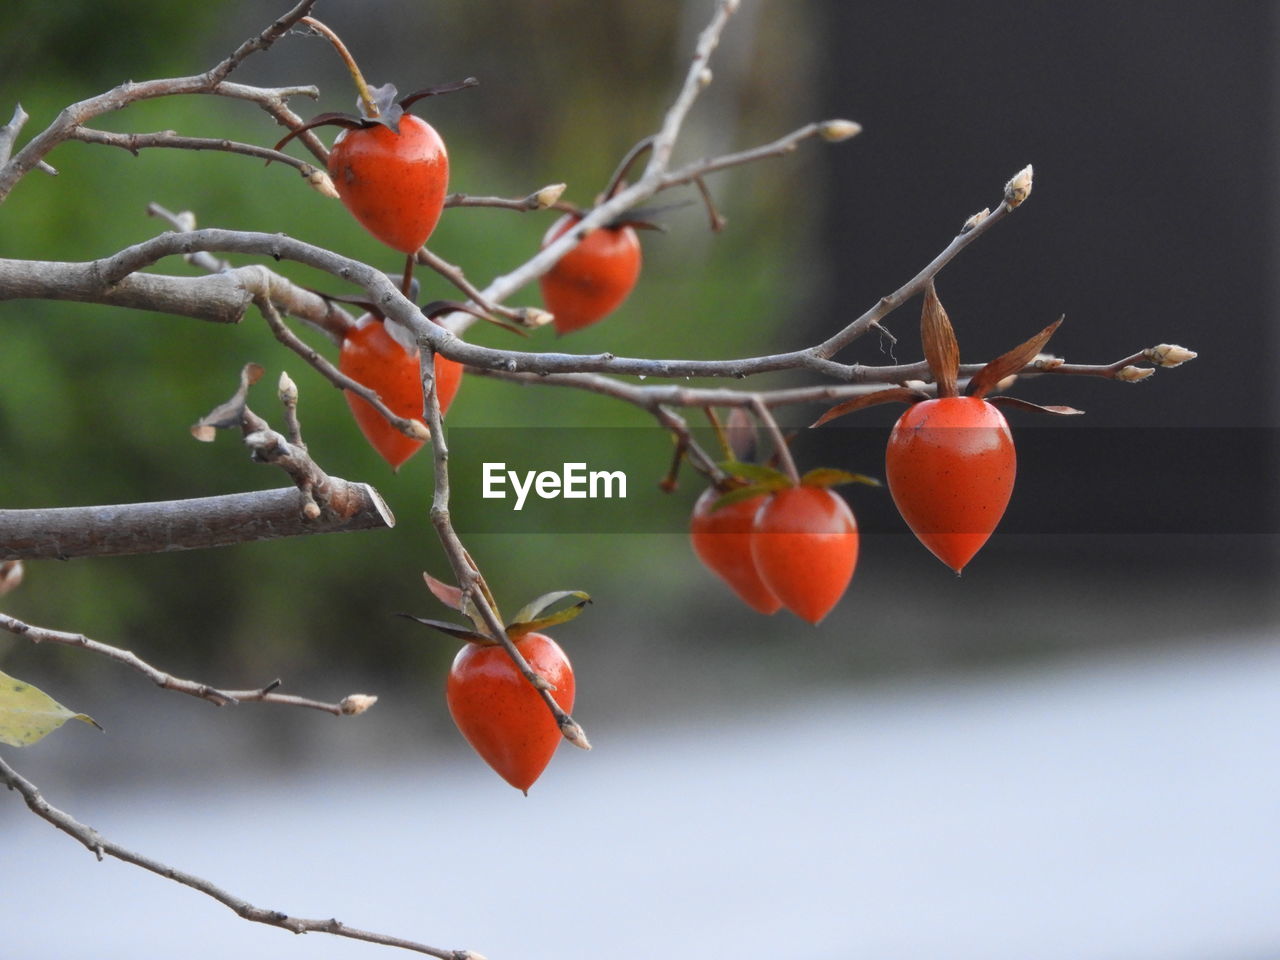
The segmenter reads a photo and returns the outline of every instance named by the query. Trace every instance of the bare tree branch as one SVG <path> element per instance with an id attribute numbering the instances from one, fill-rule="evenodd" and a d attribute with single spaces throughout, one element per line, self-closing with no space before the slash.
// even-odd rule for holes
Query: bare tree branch
<path id="1" fill-rule="evenodd" d="M 243 919 L 283 929 L 296 934 L 316 932 L 397 948 L 446 960 L 485 960 L 480 955 L 468 950 L 445 950 L 414 941 L 348 926 L 336 919 L 304 919 L 281 912 L 256 906 L 204 879 L 128 849 L 105 838 L 95 830 L 48 803 L 33 783 L 26 779 L 0 758 L 0 780 L 11 790 L 17 791 L 32 812 L 81 844 L 100 860 L 107 856 L 126 862 L 204 894 L 227 907 Z"/>
<path id="2" fill-rule="evenodd" d="M 0 301 L 23 299 L 75 301 L 166 313 L 216 323 L 238 323 L 254 299 L 266 296 L 283 311 L 320 329 L 336 340 L 352 320 L 341 308 L 263 266 L 254 265 L 223 271 L 210 276 L 179 277 L 147 273 L 131 273 L 112 282 L 103 277 L 100 261 L 85 263 L 0 259 Z M 207 250 L 175 250 L 196 263 L 208 255 Z"/>
<path id="3" fill-rule="evenodd" d="M 335 493 L 320 516 L 312 519 L 303 516 L 307 499 L 296 487 L 191 499 L 114 505 L 0 510 L 0 559 L 60 559 L 113 556 L 192 550 L 316 534 L 382 529 L 394 526 L 394 516 L 375 489 L 369 485 L 330 478 Z"/>
<path id="4" fill-rule="evenodd" d="M 303 0 L 284 16 L 278 19 L 256 36 L 242 44 L 227 58 L 205 73 L 188 77 L 124 83 L 107 92 L 66 107 L 48 127 L 29 141 L 23 149 L 0 165 L 0 204 L 4 201 L 20 179 L 43 162 L 49 152 L 69 137 L 74 129 L 103 114 L 121 109 L 141 100 L 179 94 L 216 94 L 255 101 L 271 111 L 292 93 L 298 92 L 297 88 L 270 90 L 223 83 L 228 75 L 248 56 L 271 46 L 310 10 L 315 0 Z"/>
<path id="5" fill-rule="evenodd" d="M 0 259 L 0 300 L 33 299 L 85 302 L 164 313 L 218 323 L 238 323 L 253 298 L 239 277 L 228 274 L 205 277 L 179 277 L 140 273 L 125 277 L 115 284 L 105 284 L 90 263 L 75 263 Z"/>

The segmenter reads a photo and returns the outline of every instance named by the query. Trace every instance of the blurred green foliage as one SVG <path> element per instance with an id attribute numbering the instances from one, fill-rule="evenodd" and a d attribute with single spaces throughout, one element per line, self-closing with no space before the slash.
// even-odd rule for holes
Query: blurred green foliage
<path id="1" fill-rule="evenodd" d="M 200 666 L 212 682 L 243 684 L 312 666 L 439 671 L 453 651 L 390 613 L 440 613 L 420 582 L 420 570 L 447 573 L 427 520 L 432 465 L 425 451 L 394 475 L 359 436 L 340 394 L 277 343 L 255 313 L 234 329 L 161 315 L 76 304 L 0 302 L 0 505 L 17 508 L 180 498 L 286 485 L 284 474 L 249 462 L 237 437 L 223 434 L 211 446 L 193 442 L 186 427 L 232 393 L 242 363 L 260 361 L 269 375 L 251 395 L 253 409 L 279 425 L 273 378 L 287 369 L 301 388 L 301 422 L 312 453 L 328 472 L 378 486 L 399 518 L 395 530 L 264 543 L 204 552 L 30 565 L 26 585 L 5 604 L 17 616 L 131 648 L 176 670 Z M 519 196 L 556 180 L 570 183 L 566 199 L 588 205 L 627 146 L 655 128 L 683 70 L 685 52 L 711 4 L 495 3 L 377 4 L 316 11 L 345 35 L 374 83 L 394 77 L 404 90 L 475 72 L 481 88 L 432 102 L 424 109 L 449 142 L 456 191 Z M 784 301 L 802 300 L 816 256 L 806 243 L 806 189 L 815 169 L 803 154 L 716 178 L 711 185 L 732 227 L 713 239 L 697 203 L 662 215 L 668 232 L 645 234 L 646 273 L 630 302 L 607 322 L 558 343 L 549 329 L 522 343 L 492 327 L 468 334 L 489 345 L 657 356 L 727 357 L 798 345 L 776 321 Z M 81 260 L 104 256 L 165 228 L 144 214 L 148 202 L 194 212 L 200 225 L 287 233 L 397 271 L 400 259 L 369 238 L 338 204 L 308 189 L 293 170 L 225 154 L 152 150 L 135 157 L 121 150 L 71 143 L 49 156 L 60 175 L 30 174 L 0 209 L 0 257 Z M 22 0 L 0 44 L 0 112 L 21 101 L 32 117 L 27 135 L 43 128 L 62 107 L 124 80 L 201 72 L 287 6 L 223 2 L 193 7 L 156 2 L 46 5 Z M 687 549 L 672 557 L 671 538 L 586 536 L 483 536 L 471 548 L 509 611 L 545 590 L 579 587 L 607 599 L 572 629 L 585 635 L 606 632 L 591 624 L 653 616 L 658 594 L 666 622 L 708 586 Z M 726 90 L 690 120 L 692 148 L 737 149 L 804 122 L 802 14 L 783 8 L 753 24 L 726 54 Z M 559 389 L 526 389 L 468 376 L 450 415 L 451 425 L 509 427 L 513 463 L 538 456 L 521 426 L 644 425 L 646 415 L 595 395 Z M 446 212 L 431 246 L 481 285 L 531 256 L 552 216 L 470 208 Z M 126 132 L 166 129 L 270 145 L 281 132 L 249 104 L 207 97 L 180 97 L 140 104 L 97 123 Z M 319 102 L 294 101 L 299 114 L 350 108 L 350 86 L 336 57 L 317 40 L 291 36 L 232 78 L 264 84 L 318 83 Z M 619 431 L 616 449 L 581 452 L 624 464 L 633 484 L 657 483 L 670 459 L 627 447 Z M 335 279 L 283 262 L 277 269 L 306 284 L 344 292 Z M 688 474 L 667 508 L 684 516 L 700 485 Z M 443 281 L 422 272 L 425 300 L 455 295 Z M 797 41 L 787 46 L 751 41 L 785 29 Z M 156 269 L 189 274 L 194 268 L 172 259 Z M 321 336 L 300 332 L 332 357 L 335 351 Z M 459 486 L 454 495 L 464 503 L 479 491 Z M 534 288 L 513 302 L 538 303 Z"/>

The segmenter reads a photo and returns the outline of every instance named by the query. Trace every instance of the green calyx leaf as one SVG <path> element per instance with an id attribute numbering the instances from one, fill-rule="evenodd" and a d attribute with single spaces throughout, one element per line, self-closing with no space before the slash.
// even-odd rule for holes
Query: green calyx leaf
<path id="1" fill-rule="evenodd" d="M 513 622 L 506 627 L 508 635 L 516 637 L 532 632 L 536 632 L 574 619 L 592 600 L 588 594 L 579 590 L 564 590 L 547 593 L 533 601 L 518 612 Z M 543 615 L 546 610 L 565 599 L 574 599 L 574 603 L 553 613 Z"/>
<path id="2" fill-rule="evenodd" d="M 717 465 L 732 477 L 742 479 L 754 485 L 767 485 L 775 491 L 792 485 L 786 474 L 776 468 L 760 464 L 750 463 L 733 460 L 726 460 Z"/>
<path id="3" fill-rule="evenodd" d="M 59 728 L 69 719 L 76 719 L 102 729 L 90 716 L 69 710 L 35 687 L 0 671 L 0 743 L 21 747 L 32 745 Z"/>
<path id="4" fill-rule="evenodd" d="M 857 474 L 834 468 L 816 468 L 809 471 L 802 476 L 800 482 L 802 486 L 818 487 L 825 488 L 852 483 L 858 483 L 879 488 L 882 484 L 878 479 L 862 474 Z"/>
<path id="5" fill-rule="evenodd" d="M 711 506 L 711 513 L 737 503 L 747 501 L 762 496 L 768 496 L 791 485 L 788 480 L 783 486 L 777 486 L 773 484 L 751 484 L 734 488 L 717 498 Z"/>

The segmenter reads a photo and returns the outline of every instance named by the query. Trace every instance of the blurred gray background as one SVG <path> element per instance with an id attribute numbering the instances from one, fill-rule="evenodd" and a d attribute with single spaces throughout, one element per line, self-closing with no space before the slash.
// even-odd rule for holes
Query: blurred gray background
<path id="1" fill-rule="evenodd" d="M 1011 415 L 1021 454 L 1018 488 L 1003 528 L 958 580 L 901 528 L 885 491 L 848 492 L 867 534 L 852 589 L 821 627 L 752 614 L 696 563 L 681 529 L 701 485 L 690 474 L 670 499 L 651 496 L 670 449 L 633 440 L 645 417 L 597 397 L 467 378 L 448 419 L 460 438 L 494 427 L 512 462 L 537 466 L 549 431 L 602 427 L 590 455 L 625 465 L 652 526 L 599 532 L 487 533 L 467 539 L 508 611 L 548 589 L 585 588 L 597 603 L 556 634 L 578 667 L 580 718 L 598 749 L 562 752 L 525 800 L 490 773 L 455 735 L 440 691 L 453 646 L 390 614 L 441 615 L 419 575 L 445 569 L 426 520 L 431 464 L 421 454 L 394 476 L 351 426 L 343 398 L 277 345 L 259 319 L 229 330 L 153 315 L 48 303 L 0 303 L 0 505 L 26 507 L 176 498 L 281 485 L 228 438 L 196 445 L 185 428 L 231 392 L 240 364 L 252 359 L 298 380 L 310 450 L 331 473 L 376 484 L 399 517 L 395 530 L 167 556 L 33 564 L 6 612 L 128 648 L 165 669 L 227 687 L 284 679 L 285 690 L 330 699 L 367 689 L 382 701 L 357 721 L 251 705 L 220 710 L 157 690 L 121 666 L 0 636 L 0 666 L 103 722 L 107 735 L 72 728 L 7 758 L 61 806 L 115 838 L 266 905 L 501 957 L 636 957 L 672 948 L 758 957 L 786 948 L 815 957 L 1035 957 L 1254 960 L 1279 953 L 1277 849 L 1274 434 L 1275 3 L 790 3 L 743 0 L 680 149 L 686 158 L 760 143 L 816 117 L 849 116 L 866 131 L 847 145 L 817 145 L 710 181 L 730 229 L 713 238 L 697 205 L 666 213 L 667 233 L 646 235 L 643 281 L 616 316 L 563 342 L 475 330 L 481 343 L 634 355 L 722 357 L 788 350 L 816 341 L 910 278 L 1027 162 L 1037 170 L 1032 201 L 951 264 L 937 283 L 968 360 L 991 358 L 1065 313 L 1052 349 L 1074 362 L 1109 362 L 1161 341 L 1185 344 L 1201 358 L 1136 385 L 1049 376 L 1018 385 L 1020 396 L 1088 410 L 1070 423 Z M 411 88 L 476 74 L 478 89 L 428 103 L 423 112 L 449 141 L 455 190 L 516 196 L 563 179 L 571 201 L 588 204 L 628 145 L 657 127 L 710 3 L 321 2 L 316 13 L 344 36 L 372 80 Z M 79 260 L 104 255 L 162 229 L 144 213 L 148 201 L 195 212 L 201 225 L 282 231 L 397 269 L 339 206 L 305 189 L 292 172 L 225 155 L 122 152 L 68 143 L 51 156 L 60 177 L 27 177 L 0 210 L 0 256 Z M 0 807 L 0 923 L 17 956 L 161 957 L 179 935 L 188 955 L 373 956 L 375 948 L 251 927 L 202 897 L 119 864 L 99 865 L 12 800 Z M 0 22 L 0 112 L 21 99 L 36 131 L 64 105 L 124 80 L 202 71 L 280 11 L 260 3 L 19 3 Z M 495 210 L 447 211 L 431 245 L 481 283 L 528 257 L 550 220 Z M 249 106 L 191 98 L 140 105 L 101 125 L 275 142 L 280 132 Z M 350 81 L 327 45 L 295 36 L 242 68 L 244 82 L 319 84 L 323 96 L 298 112 L 351 109 Z M 797 438 L 801 462 L 878 473 L 895 408 Z M 889 318 L 898 360 L 919 358 L 915 303 Z M 888 363 L 889 345 L 871 337 L 841 359 Z M 459 510 L 478 509 L 478 489 L 461 483 Z M 279 269 L 313 286 L 331 281 L 283 263 Z M 430 299 L 451 292 L 424 274 Z M 253 405 L 274 419 L 269 389 Z"/>

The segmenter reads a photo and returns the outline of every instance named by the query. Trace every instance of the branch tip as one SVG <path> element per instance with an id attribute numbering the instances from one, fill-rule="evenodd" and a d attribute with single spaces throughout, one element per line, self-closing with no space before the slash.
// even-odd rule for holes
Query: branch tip
<path id="1" fill-rule="evenodd" d="M 339 199 L 339 195 L 330 177 L 326 171 L 315 167 L 310 174 L 306 175 L 306 180 L 310 186 L 324 197 L 332 199 Z"/>
<path id="2" fill-rule="evenodd" d="M 354 716 L 362 714 L 379 701 L 377 695 L 357 694 L 349 695 L 339 702 L 339 708 L 343 716 Z"/>
<path id="3" fill-rule="evenodd" d="M 561 731 L 565 739 L 578 748 L 589 751 L 592 747 L 582 727 L 567 714 L 558 719 Z"/>
<path id="4" fill-rule="evenodd" d="M 1021 205 L 1031 195 L 1033 178 L 1033 167 L 1029 164 L 1016 174 L 1006 185 L 1004 191 L 1004 203 L 1011 210 Z"/>
<path id="5" fill-rule="evenodd" d="M 1170 368 L 1175 367 L 1198 357 L 1197 353 L 1175 344 L 1160 344 L 1143 352 L 1144 357 L 1158 366 Z"/>
<path id="6" fill-rule="evenodd" d="M 823 140 L 833 143 L 843 141 L 859 135 L 862 131 L 862 126 L 856 122 L 843 119 L 834 119 L 819 124 L 818 131 Z"/>
<path id="7" fill-rule="evenodd" d="M 296 404 L 298 400 L 298 389 L 296 384 L 286 371 L 282 371 L 278 381 L 278 396 L 282 403 L 289 404 Z"/>
<path id="8" fill-rule="evenodd" d="M 532 196 L 534 209 L 548 209 L 558 202 L 567 188 L 566 183 L 558 183 L 544 186 Z"/>

